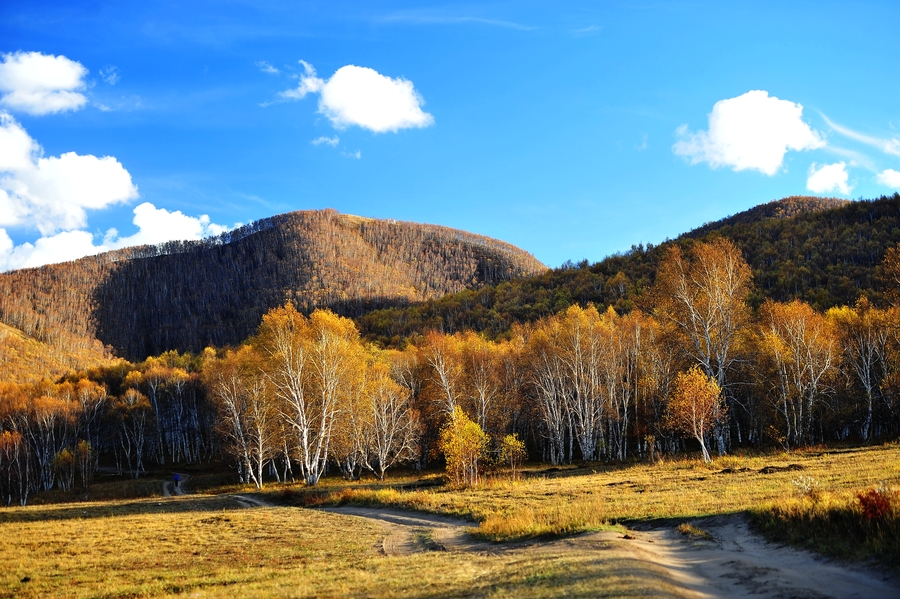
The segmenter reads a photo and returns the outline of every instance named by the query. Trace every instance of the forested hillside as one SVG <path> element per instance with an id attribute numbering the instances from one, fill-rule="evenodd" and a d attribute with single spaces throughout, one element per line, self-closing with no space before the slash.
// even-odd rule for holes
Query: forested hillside
<path id="1" fill-rule="evenodd" d="M 376 308 L 431 299 L 469 287 L 477 287 L 543 271 L 545 267 L 527 253 L 501 241 L 444 227 L 362 218 L 327 210 L 289 213 L 260 221 L 216 238 L 194 242 L 175 242 L 156 247 L 131 248 L 66 263 L 0 274 L 0 321 L 50 346 L 76 351 L 100 351 L 100 343 L 120 356 L 138 360 L 172 349 L 198 351 L 208 345 L 222 346 L 239 343 L 255 330 L 264 312 L 291 299 L 302 311 L 325 306 L 342 315 L 357 316 Z"/>
<path id="2" fill-rule="evenodd" d="M 800 299 L 821 310 L 840 305 L 852 305 L 861 294 L 880 305 L 882 296 L 875 271 L 887 248 L 900 242 L 900 194 L 874 200 L 856 201 L 811 197 L 791 197 L 761 205 L 733 216 L 703 226 L 658 245 L 636 245 L 628 253 L 614 255 L 592 265 L 585 261 L 527 277 L 458 293 L 403 308 L 395 307 L 373 311 L 358 319 L 361 331 L 368 339 L 396 345 L 411 334 L 434 329 L 450 333 L 466 329 L 482 330 L 491 338 L 506 333 L 515 322 L 532 322 L 576 304 L 613 305 L 621 314 L 648 302 L 647 293 L 654 282 L 658 265 L 667 248 L 674 244 L 686 249 L 695 242 L 722 236 L 735 242 L 752 269 L 754 286 L 748 301 L 757 308 L 765 298 L 781 301 Z"/>

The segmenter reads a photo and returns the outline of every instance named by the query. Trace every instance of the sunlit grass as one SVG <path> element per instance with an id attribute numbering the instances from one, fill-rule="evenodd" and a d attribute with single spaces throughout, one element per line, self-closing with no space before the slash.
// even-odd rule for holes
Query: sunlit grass
<path id="1" fill-rule="evenodd" d="M 796 488 L 791 482 L 800 475 L 815 478 L 823 489 L 848 492 L 884 482 L 900 484 L 900 446 L 893 444 L 871 448 L 824 450 L 722 457 L 708 464 L 692 459 L 669 460 L 660 463 L 529 470 L 521 481 L 512 482 L 500 475 L 474 488 L 431 487 L 404 490 L 412 481 L 405 478 L 386 482 L 349 483 L 331 478 L 312 489 L 297 487 L 272 491 L 272 501 L 286 501 L 299 505 L 369 504 L 420 510 L 468 518 L 478 522 L 477 536 L 501 542 L 603 529 L 615 524 L 652 520 L 677 520 L 745 511 L 791 495 Z"/>
<path id="2" fill-rule="evenodd" d="M 750 511 L 759 528 L 778 541 L 791 543 L 838 557 L 861 559 L 875 557 L 900 571 L 900 490 L 882 483 L 875 487 L 853 491 L 815 491 L 775 500 Z"/>
<path id="3" fill-rule="evenodd" d="M 241 509 L 227 496 L 189 496 L 164 499 L 85 503 L 0 509 L 0 597 L 135 597 L 175 595 L 197 597 L 273 597 L 414 596 L 418 597 L 505 596 L 529 597 L 682 596 L 660 567 L 637 560 L 601 542 L 583 549 L 523 548 L 491 554 L 433 551 L 400 557 L 386 557 L 379 551 L 384 533 L 379 525 L 362 519 L 293 507 Z"/>

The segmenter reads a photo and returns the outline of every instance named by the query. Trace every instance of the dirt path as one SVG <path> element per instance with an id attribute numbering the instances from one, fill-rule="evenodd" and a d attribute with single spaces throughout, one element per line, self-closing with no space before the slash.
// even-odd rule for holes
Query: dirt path
<path id="1" fill-rule="evenodd" d="M 626 541 L 635 553 L 667 568 L 674 580 L 698 597 L 771 598 L 900 598 L 900 586 L 879 571 L 827 559 L 809 552 L 770 543 L 751 531 L 745 516 L 729 515 L 696 520 L 694 524 L 711 535 L 713 540 L 692 539 L 681 534 L 674 528 L 654 529 L 629 533 L 635 538 Z"/>
<path id="2" fill-rule="evenodd" d="M 185 483 L 191 478 L 190 475 L 178 473 L 179 479 L 177 486 L 174 481 L 169 481 L 163 482 L 163 487 L 162 489 L 163 497 L 169 497 L 173 495 L 180 496 L 185 494 L 184 487 Z"/>
<path id="3" fill-rule="evenodd" d="M 476 526 L 475 522 L 449 518 L 426 513 L 362 507 L 323 508 L 324 511 L 376 520 L 385 528 L 387 534 L 383 542 L 383 552 L 387 555 L 406 555 L 426 551 L 469 551 L 494 553 L 523 546 L 519 544 L 504 544 L 482 543 L 474 541 L 467 535 L 467 529 Z"/>
<path id="4" fill-rule="evenodd" d="M 681 534 L 673 527 L 632 531 L 627 535 L 614 532 L 590 533 L 550 542 L 533 542 L 502 545 L 472 542 L 465 531 L 475 523 L 426 514 L 375 508 L 337 507 L 325 511 L 375 520 L 384 526 L 387 533 L 383 542 L 383 550 L 386 555 L 405 555 L 426 551 L 467 551 L 496 553 L 504 551 L 520 551 L 556 554 L 612 551 L 625 557 L 636 568 L 663 568 L 674 587 L 686 598 L 760 598 L 779 599 L 848 598 L 895 599 L 900 597 L 900 586 L 875 571 L 828 560 L 804 551 L 769 543 L 751 531 L 745 518 L 737 515 L 702 519 L 693 523 L 713 536 L 713 540 L 694 540 Z"/>

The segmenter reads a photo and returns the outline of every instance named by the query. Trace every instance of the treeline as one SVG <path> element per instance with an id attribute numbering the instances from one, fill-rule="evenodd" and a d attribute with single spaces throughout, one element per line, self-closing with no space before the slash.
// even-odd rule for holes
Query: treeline
<path id="1" fill-rule="evenodd" d="M 70 484 L 77 469 L 86 485 L 91 469 L 68 464 L 96 464 L 100 454 L 119 471 L 138 475 L 151 463 L 189 462 L 225 455 L 245 483 L 299 479 L 314 485 L 330 465 L 350 479 L 367 469 L 379 476 L 395 464 L 410 463 L 420 468 L 448 451 L 448 426 L 464 429 L 490 454 L 499 458 L 512 433 L 525 440 L 530 457 L 554 464 L 577 461 L 644 459 L 696 449 L 724 453 L 739 447 L 781 446 L 785 449 L 831 442 L 869 442 L 898 437 L 900 424 L 900 246 L 889 249 L 879 270 L 888 303 L 877 307 L 866 299 L 822 312 L 802 300 L 766 301 L 754 311 L 751 269 L 736 246 L 722 238 L 692 244 L 686 252 L 673 244 L 661 259 L 655 283 L 647 292 L 647 309 L 627 312 L 574 305 L 531 323 L 514 325 L 505 339 L 491 340 L 471 330 L 448 333 L 433 331 L 410 338 L 402 349 L 382 349 L 363 342 L 353 321 L 320 309 L 306 317 L 290 303 L 267 312 L 253 337 L 236 349 L 207 349 L 196 357 L 170 352 L 137 365 L 121 364 L 75 375 L 59 383 L 0 386 L 0 484 L 7 499 L 24 501 L 30 491 Z M 451 461 L 459 478 L 477 481 L 477 461 Z"/>
<path id="2" fill-rule="evenodd" d="M 374 308 L 426 300 L 466 288 L 495 283 L 545 270 L 531 255 L 508 244 L 485 237 L 437 226 L 369 219 L 326 211 L 296 212 L 273 217 L 216 238 L 191 242 L 173 242 L 156 247 L 131 248 L 70 262 L 0 274 L 0 321 L 52 346 L 118 354 L 135 361 L 170 350 L 198 352 L 208 345 L 236 345 L 253 332 L 263 314 L 289 300 L 306 313 L 323 306 L 343 315 L 356 316 Z"/>
<path id="3" fill-rule="evenodd" d="M 673 244 L 686 252 L 694 242 L 724 237 L 738 246 L 751 268 L 756 286 L 747 299 L 755 310 L 766 298 L 784 302 L 799 298 L 821 311 L 839 305 L 853 305 L 863 294 L 875 303 L 882 303 L 882 293 L 875 272 L 887 249 L 900 241 L 900 194 L 869 201 L 849 201 L 814 197 L 792 197 L 765 204 L 720 221 L 710 223 L 660 245 L 637 245 L 625 254 L 614 255 L 592 265 L 585 261 L 531 276 L 473 289 L 408 306 L 396 306 L 375 310 L 356 319 L 364 338 L 394 347 L 410 335 L 433 329 L 451 332 L 472 328 L 494 338 L 508 334 L 514 323 L 533 322 L 575 304 L 613 305 L 620 314 L 637 307 L 649 312 L 648 294 L 654 283 L 660 261 Z"/>

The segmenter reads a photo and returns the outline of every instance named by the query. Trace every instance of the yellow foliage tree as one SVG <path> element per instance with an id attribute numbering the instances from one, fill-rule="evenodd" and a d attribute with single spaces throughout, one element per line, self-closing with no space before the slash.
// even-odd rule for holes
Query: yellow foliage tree
<path id="1" fill-rule="evenodd" d="M 446 459 L 447 470 L 456 486 L 474 485 L 478 484 L 479 464 L 487 449 L 490 438 L 483 431 L 479 425 L 471 420 L 461 407 L 456 406 L 451 415 L 449 422 L 441 431 L 439 442 L 439 446 Z"/>
<path id="2" fill-rule="evenodd" d="M 709 432 L 725 414 L 725 407 L 721 405 L 721 389 L 715 380 L 704 373 L 699 366 L 695 365 L 686 372 L 677 374 L 674 384 L 674 390 L 669 400 L 669 423 L 672 428 L 692 435 L 700 443 L 704 461 L 710 463 L 711 459 L 704 440 Z"/>

